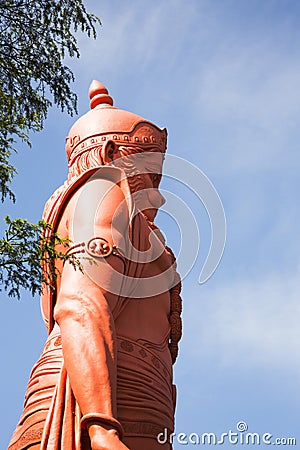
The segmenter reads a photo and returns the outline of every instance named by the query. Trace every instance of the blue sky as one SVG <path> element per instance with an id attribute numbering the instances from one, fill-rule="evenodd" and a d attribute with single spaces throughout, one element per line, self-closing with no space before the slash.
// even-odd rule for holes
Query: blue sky
<path id="1" fill-rule="evenodd" d="M 79 111 L 81 115 L 89 109 L 87 91 L 91 80 L 95 78 L 106 84 L 117 106 L 134 112 L 168 129 L 168 151 L 194 163 L 210 178 L 222 198 L 227 220 L 227 242 L 221 264 L 211 279 L 203 285 L 198 284 L 198 277 L 209 248 L 210 236 L 209 222 L 203 207 L 189 192 L 181 193 L 197 218 L 201 239 L 200 251 L 195 265 L 184 281 L 184 332 L 178 361 L 175 366 L 175 378 L 179 395 L 176 418 L 176 432 L 221 433 L 236 429 L 237 421 L 246 421 L 249 432 L 270 433 L 275 437 L 294 437 L 300 442 L 299 423 L 300 411 L 299 290 L 299 202 L 300 54 L 299 3 L 295 1 L 218 0 L 112 1 L 86 2 L 87 7 L 101 17 L 103 24 L 96 42 L 80 37 L 81 59 L 70 63 L 76 77 L 74 88 L 79 98 Z M 24 292 L 21 301 L 9 299 L 2 293 L 0 305 L 2 320 L 0 335 L 2 361 L 0 423 L 0 448 L 5 448 L 21 413 L 24 394 L 30 371 L 40 352 L 46 335 L 39 311 L 39 300 Z M 43 132 L 32 137 L 33 149 L 22 147 L 14 160 L 19 173 L 13 181 L 18 203 L 1 205 L 3 212 L 37 221 L 41 216 L 45 201 L 66 178 L 67 167 L 64 149 L 65 136 L 74 120 L 54 108 L 50 113 Z M 178 230 L 161 215 L 157 222 L 165 226 L 169 244 L 178 250 Z M 178 450 L 183 446 L 176 443 L 173 447 Z M 162 187 L 169 188 L 167 179 Z"/>

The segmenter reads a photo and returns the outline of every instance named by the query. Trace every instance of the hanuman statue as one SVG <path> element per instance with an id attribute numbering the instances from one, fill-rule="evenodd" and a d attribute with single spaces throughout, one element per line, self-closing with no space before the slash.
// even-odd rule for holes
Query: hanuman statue
<path id="1" fill-rule="evenodd" d="M 93 81 L 89 90 L 91 110 L 76 121 L 69 133 L 66 143 L 69 171 L 68 180 L 48 199 L 43 217 L 61 237 L 69 239 L 70 247 L 61 250 L 79 259 L 80 269 L 75 269 L 69 258 L 64 265 L 61 260 L 56 260 L 55 265 L 58 277 L 52 289 L 44 288 L 41 300 L 42 313 L 49 335 L 40 357 L 32 370 L 25 397 L 24 409 L 8 448 L 12 450 L 28 449 L 33 450 L 171 450 L 170 439 L 161 444 L 156 437 L 163 432 L 168 436 L 173 432 L 176 389 L 173 383 L 172 366 L 176 359 L 181 331 L 181 286 L 174 255 L 154 221 L 156 214 L 164 199 L 159 190 L 167 136 L 167 131 L 132 113 L 116 108 L 106 88 L 99 82 Z"/>

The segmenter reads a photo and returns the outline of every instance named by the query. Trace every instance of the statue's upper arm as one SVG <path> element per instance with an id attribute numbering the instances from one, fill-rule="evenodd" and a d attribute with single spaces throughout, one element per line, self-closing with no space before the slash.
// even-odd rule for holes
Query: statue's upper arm
<path id="1" fill-rule="evenodd" d="M 62 278 L 62 295 L 60 295 L 60 303 L 74 293 L 79 285 L 81 293 L 83 286 L 92 286 L 89 280 L 93 282 L 93 290 L 96 284 L 108 298 L 115 297 L 121 288 L 124 265 L 124 258 L 126 251 L 126 240 L 125 235 L 128 231 L 128 222 L 129 214 L 126 200 L 121 188 L 110 180 L 96 179 L 88 182 L 77 191 L 70 200 L 66 210 L 66 220 L 69 237 L 72 241 L 71 248 L 73 253 L 79 257 L 84 274 L 68 265 L 64 267 Z M 93 241 L 97 244 L 99 238 L 106 240 L 115 251 L 107 258 L 95 258 L 95 265 L 91 260 L 94 256 L 89 252 L 90 248 L 89 243 Z"/>
<path id="2" fill-rule="evenodd" d="M 93 237 L 101 237 L 106 239 L 114 245 L 119 245 L 128 229 L 129 217 L 129 212 L 125 196 L 121 188 L 113 182 L 106 179 L 97 178 L 90 181 L 80 188 L 70 201 L 68 208 L 68 223 L 69 237 L 75 244 L 81 242 L 86 242 Z"/>

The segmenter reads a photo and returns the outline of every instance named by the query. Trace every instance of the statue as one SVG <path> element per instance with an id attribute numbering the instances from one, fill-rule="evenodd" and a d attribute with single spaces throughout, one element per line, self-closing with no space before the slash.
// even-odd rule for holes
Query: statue
<path id="1" fill-rule="evenodd" d="M 153 220 L 164 200 L 158 189 L 166 145 L 166 131 L 132 113 L 115 108 L 106 88 L 99 82 L 93 81 L 89 90 L 91 110 L 77 121 L 70 130 L 66 145 L 70 174 L 64 185 L 55 192 L 46 204 L 44 217 L 62 237 L 69 238 L 71 242 L 68 251 L 79 259 L 82 270 L 76 270 L 70 262 L 55 261 L 60 274 L 53 289 L 44 289 L 41 300 L 41 309 L 49 334 L 41 356 L 33 368 L 27 388 L 23 413 L 9 445 L 9 450 L 31 449 L 52 450 L 139 450 L 172 449 L 171 443 L 160 444 L 156 437 L 166 430 L 168 434 L 173 433 L 176 390 L 172 382 L 172 365 L 176 360 L 181 330 L 181 311 L 180 282 L 173 253 L 165 244 L 164 237 Z"/>

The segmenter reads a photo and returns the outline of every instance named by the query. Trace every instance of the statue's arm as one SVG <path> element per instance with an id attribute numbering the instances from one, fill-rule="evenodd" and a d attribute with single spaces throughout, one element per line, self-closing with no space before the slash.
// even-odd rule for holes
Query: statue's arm
<path id="1" fill-rule="evenodd" d="M 62 275 L 60 290 L 54 312 L 54 316 L 61 329 L 63 353 L 65 365 L 69 376 L 72 388 L 83 415 L 100 414 L 107 418 L 116 418 L 116 369 L 115 328 L 112 312 L 119 299 L 115 289 L 110 293 L 110 283 L 114 280 L 113 272 L 121 274 L 125 268 L 122 259 L 112 254 L 106 258 L 91 261 L 87 259 L 83 260 L 83 271 L 75 270 L 71 264 L 65 264 Z M 86 210 L 82 219 L 82 226 L 94 230 L 94 236 L 86 236 L 91 239 L 97 237 L 105 239 L 109 245 L 123 246 L 123 236 L 127 229 L 128 223 L 128 212 L 122 190 L 116 185 L 102 202 L 96 212 L 90 217 Z M 70 232 L 73 227 L 74 212 L 78 203 L 78 198 L 74 198 L 66 211 Z M 91 267 L 95 272 L 95 278 L 89 271 Z"/>

